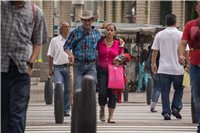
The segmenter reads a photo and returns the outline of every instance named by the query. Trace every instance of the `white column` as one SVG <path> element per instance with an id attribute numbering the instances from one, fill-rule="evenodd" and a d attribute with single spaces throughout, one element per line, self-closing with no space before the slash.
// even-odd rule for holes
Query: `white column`
<path id="1" fill-rule="evenodd" d="M 185 1 L 172 1 L 172 13 L 176 15 L 177 19 L 177 26 L 178 26 L 181 28 L 179 29 L 183 31 L 185 24 Z"/>
<path id="2" fill-rule="evenodd" d="M 112 13 L 113 13 L 112 6 L 112 1 L 106 1 L 106 20 L 108 23 L 112 23 L 112 16 L 113 18 Z"/>
<path id="3" fill-rule="evenodd" d="M 116 2 L 116 23 L 121 23 L 121 0 L 117 1 Z"/>

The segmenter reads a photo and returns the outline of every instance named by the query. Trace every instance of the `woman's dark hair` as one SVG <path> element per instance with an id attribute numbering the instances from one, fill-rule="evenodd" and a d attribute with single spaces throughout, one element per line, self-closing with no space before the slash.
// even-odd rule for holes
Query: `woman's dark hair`
<path id="1" fill-rule="evenodd" d="M 141 57 L 140 63 L 144 63 L 142 62 L 146 61 L 147 55 L 148 55 L 148 51 L 147 50 L 143 50 L 141 53 L 140 57 L 141 55 Z"/>
<path id="2" fill-rule="evenodd" d="M 177 18 L 176 20 L 176 15 L 172 14 L 168 14 L 165 19 L 165 21 L 168 27 L 169 26 L 173 26 L 176 22 Z"/>
<path id="3" fill-rule="evenodd" d="M 111 23 L 112 24 L 108 24 L 106 27 L 106 30 L 108 26 L 113 26 L 116 33 L 116 26 L 115 25 Z M 116 37 L 116 35 L 112 37 L 115 39 L 118 40 Z"/>

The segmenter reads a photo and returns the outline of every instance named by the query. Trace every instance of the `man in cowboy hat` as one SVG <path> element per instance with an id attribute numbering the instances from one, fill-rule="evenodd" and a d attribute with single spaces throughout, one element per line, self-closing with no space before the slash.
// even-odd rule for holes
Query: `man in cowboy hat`
<path id="1" fill-rule="evenodd" d="M 93 15 L 93 12 L 90 10 L 83 10 L 82 15 L 78 15 L 80 18 L 83 25 L 80 26 L 73 29 L 70 33 L 64 45 L 64 50 L 67 52 L 69 61 L 74 62 L 73 65 L 74 83 L 75 83 L 74 87 L 74 91 L 78 90 L 76 89 L 81 89 L 81 84 L 82 78 L 86 75 L 91 75 L 96 80 L 97 75 L 96 66 L 95 62 L 97 58 L 96 50 L 97 42 L 105 36 L 100 32 L 100 31 L 95 28 L 91 26 L 94 21 L 97 17 L 97 15 Z M 94 90 L 96 90 L 96 86 L 94 86 Z M 72 48 L 72 52 L 70 51 Z M 122 42 L 122 40 L 119 41 Z"/>
<path id="2" fill-rule="evenodd" d="M 67 52 L 69 61 L 71 62 L 75 62 L 73 64 L 74 84 L 75 83 L 74 87 L 74 91 L 81 88 L 81 83 L 82 79 L 85 75 L 89 75 L 93 76 L 96 81 L 96 74 L 97 74 L 95 62 L 97 57 L 96 52 L 96 46 L 98 41 L 102 36 L 103 38 L 103 34 L 99 31 L 91 26 L 94 21 L 97 17 L 97 15 L 94 16 L 92 11 L 90 10 L 84 10 L 82 13 L 82 15 L 78 15 L 80 18 L 83 25 L 80 26 L 73 29 L 70 33 L 64 45 L 64 50 Z M 85 37 L 78 41 L 84 34 L 85 36 Z M 75 43 L 76 41 L 77 45 L 75 47 Z M 94 85 L 94 87 L 96 91 L 96 87 Z M 72 53 L 71 50 L 71 49 L 73 49 Z"/>

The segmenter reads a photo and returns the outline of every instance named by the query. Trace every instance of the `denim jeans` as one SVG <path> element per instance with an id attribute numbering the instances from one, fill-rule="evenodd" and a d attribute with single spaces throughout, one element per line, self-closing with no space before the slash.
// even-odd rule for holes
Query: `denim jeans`
<path id="1" fill-rule="evenodd" d="M 54 66 L 54 84 L 55 86 L 57 82 L 63 83 L 62 84 L 62 85 L 64 89 L 64 111 L 68 112 L 69 114 L 70 110 L 70 75 L 69 66 L 55 65 Z"/>
<path id="2" fill-rule="evenodd" d="M 151 76 L 153 81 L 153 85 L 151 99 L 151 107 L 154 108 L 155 108 L 158 100 L 161 92 L 160 87 L 159 75 L 158 77 L 156 73 L 155 75 L 152 71 Z"/>
<path id="3" fill-rule="evenodd" d="M 29 100 L 30 92 L 30 75 L 26 73 L 21 74 L 18 70 L 17 66 L 10 66 L 9 69 L 8 73 L 1 72 L 1 132 L 4 133 L 24 133 L 26 124 L 26 114 Z"/>
<path id="4" fill-rule="evenodd" d="M 198 119 L 198 124 L 200 124 L 200 67 L 198 67 L 192 64 L 190 64 L 190 71 L 189 69 L 190 74 L 190 78 L 191 92 L 193 96 L 193 100 L 195 104 L 196 113 L 197 121 Z M 198 133 L 200 133 L 200 126 L 198 129 Z"/>
<path id="5" fill-rule="evenodd" d="M 117 99 L 118 95 L 118 92 L 115 96 L 112 92 L 112 89 L 109 89 L 108 86 L 108 71 L 106 70 L 101 69 L 103 68 L 98 67 L 97 72 L 97 77 L 98 81 L 99 89 L 98 101 L 100 106 L 102 106 L 106 105 L 107 101 L 107 98 L 109 98 L 108 107 L 111 108 L 116 108 Z"/>
<path id="6" fill-rule="evenodd" d="M 156 75 L 159 76 L 160 81 L 162 104 L 163 111 L 162 113 L 163 117 L 165 114 L 169 114 L 167 115 L 171 116 L 170 103 L 169 97 L 171 86 L 172 81 L 173 83 L 173 87 L 175 91 L 174 94 L 171 106 L 171 109 L 175 109 L 179 112 L 181 111 L 182 107 L 182 102 L 183 92 L 184 86 L 182 86 L 183 76 L 184 75 L 173 75 L 161 74 Z"/>
<path id="7" fill-rule="evenodd" d="M 74 82 L 74 93 L 77 89 L 81 89 L 81 85 L 83 77 L 86 75 L 91 75 L 94 79 L 96 83 L 96 81 L 97 77 L 97 73 L 96 66 L 95 62 L 85 63 L 77 62 L 79 63 L 74 62 L 73 65 Z M 96 93 L 96 84 L 94 86 L 94 90 Z"/>

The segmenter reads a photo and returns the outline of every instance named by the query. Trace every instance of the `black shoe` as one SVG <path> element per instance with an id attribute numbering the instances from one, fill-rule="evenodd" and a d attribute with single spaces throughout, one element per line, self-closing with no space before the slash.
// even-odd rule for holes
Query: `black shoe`
<path id="1" fill-rule="evenodd" d="M 182 117 L 179 112 L 175 109 L 173 109 L 172 114 L 173 115 L 178 119 L 182 119 Z"/>
<path id="2" fill-rule="evenodd" d="M 70 114 L 69 113 L 65 111 L 64 114 L 64 116 L 70 116 Z"/>
<path id="3" fill-rule="evenodd" d="M 152 113 L 155 112 L 156 112 L 158 111 L 153 108 L 150 109 Z"/>
<path id="4" fill-rule="evenodd" d="M 164 116 L 164 120 L 171 120 L 171 117 L 167 114 L 165 115 Z"/>

